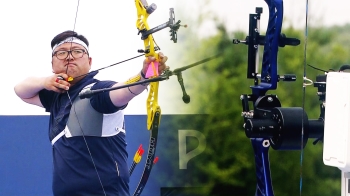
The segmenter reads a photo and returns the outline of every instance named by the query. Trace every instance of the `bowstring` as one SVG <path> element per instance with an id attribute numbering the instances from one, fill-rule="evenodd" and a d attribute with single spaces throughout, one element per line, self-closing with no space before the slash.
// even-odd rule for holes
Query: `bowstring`
<path id="1" fill-rule="evenodd" d="M 74 106 L 68 91 L 66 91 L 68 97 L 71 105 L 73 108 L 74 113 L 77 119 L 77 121 L 79 125 L 80 129 L 82 133 L 83 139 L 88 151 L 90 157 L 94 168 L 96 172 L 97 177 L 100 184 L 103 192 L 105 196 L 106 196 L 106 192 L 105 192 L 103 184 L 99 174 L 95 163 L 91 152 L 86 139 L 85 136 L 85 134 L 80 123 L 79 119 L 77 115 L 77 113 L 75 109 L 75 104 Z M 76 24 L 78 12 L 79 8 L 80 0 L 78 0 L 78 3 L 76 9 L 74 24 L 73 29 L 73 33 L 75 30 Z M 68 66 L 67 64 L 66 73 L 68 76 Z M 71 44 L 70 48 L 72 48 L 72 43 L 74 42 L 71 42 Z M 71 54 L 73 58 L 74 58 L 72 54 Z"/>
<path id="2" fill-rule="evenodd" d="M 306 85 L 305 81 L 311 81 L 306 77 L 307 57 L 307 51 L 308 31 L 308 9 L 309 5 L 308 0 L 306 0 L 305 10 L 306 8 L 305 17 L 305 27 L 304 38 L 305 42 L 304 43 L 304 56 L 303 75 L 303 82 L 302 101 L 302 110 L 303 108 L 302 117 L 302 125 L 301 140 L 301 144 L 300 163 L 300 180 L 299 195 L 301 196 L 302 194 L 303 171 L 302 169 L 303 163 L 304 147 L 304 127 L 305 121 L 304 123 L 305 99 L 306 89 L 307 83 Z"/>

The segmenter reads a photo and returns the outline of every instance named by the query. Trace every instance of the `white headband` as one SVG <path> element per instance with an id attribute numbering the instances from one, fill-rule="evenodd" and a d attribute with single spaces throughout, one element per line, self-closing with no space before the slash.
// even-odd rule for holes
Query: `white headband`
<path id="1" fill-rule="evenodd" d="M 54 52 L 56 48 L 61 45 L 65 43 L 75 43 L 80 45 L 84 47 L 87 51 L 88 53 L 88 47 L 83 41 L 78 38 L 74 37 L 69 37 L 64 40 L 53 46 L 53 50 Z"/>

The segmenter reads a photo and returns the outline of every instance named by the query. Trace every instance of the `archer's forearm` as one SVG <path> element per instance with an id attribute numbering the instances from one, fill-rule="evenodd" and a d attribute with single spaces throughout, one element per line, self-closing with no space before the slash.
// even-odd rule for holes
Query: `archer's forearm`
<path id="1" fill-rule="evenodd" d="M 18 97 L 19 97 L 22 99 L 28 99 L 33 97 L 37 95 L 39 92 L 40 91 L 44 89 L 44 83 L 46 79 L 45 77 L 29 77 L 17 84 L 14 88 L 14 90 Z"/>
<path id="2" fill-rule="evenodd" d="M 141 93 L 147 88 L 148 84 L 143 84 L 141 85 L 137 85 L 124 88 L 113 91 L 110 91 L 110 96 L 112 101 L 115 106 L 119 107 L 124 105 L 128 103 L 133 98 Z M 135 76 L 131 78 L 127 81 L 125 82 L 121 82 L 114 85 L 112 86 L 114 87 L 121 86 L 127 84 L 131 84 L 135 82 L 141 82 L 146 79 L 144 78 L 140 73 Z"/>

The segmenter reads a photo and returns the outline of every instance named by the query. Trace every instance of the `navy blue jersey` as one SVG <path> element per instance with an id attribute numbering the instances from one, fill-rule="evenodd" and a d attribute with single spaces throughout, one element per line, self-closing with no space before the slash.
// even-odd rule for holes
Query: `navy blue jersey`
<path id="1" fill-rule="evenodd" d="M 54 195 L 103 195 L 102 184 L 107 195 L 129 195 L 129 176 L 127 162 L 127 153 L 126 148 L 125 133 L 121 132 L 116 135 L 108 137 L 77 136 L 68 138 L 63 136 L 53 144 L 53 184 L 52 186 Z M 91 89 L 109 88 L 116 83 L 112 81 L 99 81 L 93 78 L 95 74 L 90 74 L 76 84 L 72 86 L 68 92 L 60 94 L 52 91 L 44 90 L 39 92 L 40 100 L 47 112 L 50 112 L 49 135 L 50 141 L 63 131 L 65 127 L 71 111 L 72 103 L 82 89 L 89 84 L 95 83 Z M 107 114 L 115 112 L 126 107 L 119 108 L 114 106 L 109 96 L 109 92 L 105 92 L 93 96 L 90 100 L 92 107 L 98 112 Z"/>

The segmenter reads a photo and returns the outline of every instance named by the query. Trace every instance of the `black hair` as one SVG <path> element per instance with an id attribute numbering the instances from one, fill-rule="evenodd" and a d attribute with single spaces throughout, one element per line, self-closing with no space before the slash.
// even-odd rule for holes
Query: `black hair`
<path id="1" fill-rule="evenodd" d="M 89 43 L 87 39 L 82 35 L 80 35 L 73 31 L 69 30 L 68 30 L 66 31 L 65 31 L 57 35 L 52 39 L 51 44 L 51 48 L 52 48 L 57 44 L 61 42 L 69 37 L 75 37 L 79 39 L 84 42 L 88 47 L 89 45 Z"/>

